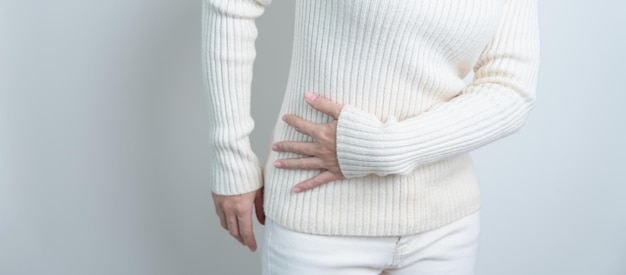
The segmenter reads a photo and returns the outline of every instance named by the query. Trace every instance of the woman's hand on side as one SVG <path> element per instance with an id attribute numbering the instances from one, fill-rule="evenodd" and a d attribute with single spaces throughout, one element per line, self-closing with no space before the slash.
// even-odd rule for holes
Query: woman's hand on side
<path id="1" fill-rule="evenodd" d="M 219 217 L 221 225 L 226 230 L 241 243 L 246 246 L 252 251 L 256 251 L 257 247 L 253 229 L 252 211 L 253 205 L 256 212 L 256 217 L 261 224 L 265 225 L 265 216 L 263 206 L 263 197 L 264 187 L 249 193 L 239 195 L 225 196 L 219 195 L 212 193 L 216 211 Z"/>
<path id="2" fill-rule="evenodd" d="M 340 169 L 337 157 L 336 148 L 336 138 L 337 120 L 342 109 L 343 105 L 334 102 L 330 100 L 312 93 L 307 93 L 305 97 L 306 102 L 315 109 L 333 117 L 335 120 L 326 124 L 313 123 L 303 119 L 293 114 L 285 114 L 282 119 L 299 132 L 311 136 L 315 138 L 315 142 L 280 141 L 273 143 L 272 150 L 277 151 L 292 152 L 297 154 L 308 155 L 309 157 L 301 158 L 279 159 L 274 162 L 274 166 L 281 169 L 324 169 L 327 170 L 314 177 L 295 185 L 293 189 L 294 192 L 302 192 L 322 185 L 335 180 L 345 178 Z"/>

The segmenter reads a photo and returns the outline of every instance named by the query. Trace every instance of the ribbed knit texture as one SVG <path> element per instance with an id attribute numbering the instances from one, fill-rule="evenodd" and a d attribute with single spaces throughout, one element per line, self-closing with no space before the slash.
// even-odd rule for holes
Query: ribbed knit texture
<path id="1" fill-rule="evenodd" d="M 263 165 L 251 149 L 249 137 L 255 123 L 250 114 L 251 86 L 257 29 L 254 21 L 272 0 L 203 0 L 203 64 L 210 119 L 210 179 L 214 193 L 225 195 L 243 194 L 265 186 L 265 209 L 267 217 L 284 226 L 302 232 L 331 235 L 387 236 L 417 233 L 444 225 L 475 212 L 481 204 L 479 187 L 469 152 L 511 134 L 521 128 L 534 104 L 539 65 L 539 37 L 537 0 L 296 0 L 295 32 L 288 85 L 272 135 L 272 141 L 315 141 L 312 137 L 300 133 L 279 118 L 287 112 L 316 123 L 329 123 L 333 118 L 314 109 L 304 101 L 304 94 L 310 90 L 344 106 L 337 121 L 337 155 L 341 170 L 346 177 L 302 193 L 291 192 L 294 185 L 319 174 L 322 170 L 279 169 L 273 166 L 273 160 L 305 156 L 287 152 L 274 152 L 268 147 L 268 157 Z M 474 69 L 474 80 L 468 86 L 462 79 Z"/>

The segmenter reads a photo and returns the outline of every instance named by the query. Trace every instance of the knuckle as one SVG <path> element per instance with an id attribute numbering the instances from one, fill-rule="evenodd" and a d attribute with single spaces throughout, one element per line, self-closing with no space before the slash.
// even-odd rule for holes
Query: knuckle
<path id="1" fill-rule="evenodd" d="M 323 138 L 324 134 L 324 131 L 323 131 L 318 128 L 315 128 L 311 130 L 311 134 L 316 137 Z"/>
<path id="2" fill-rule="evenodd" d="M 318 149 L 319 153 L 324 156 L 328 156 L 327 155 L 331 154 L 331 152 L 333 151 L 328 148 L 321 146 Z"/>
<path id="3" fill-rule="evenodd" d="M 317 129 L 315 133 L 316 133 L 317 138 L 324 141 L 328 141 L 329 140 L 329 136 L 328 132 L 324 130 L 324 128 L 320 129 Z"/>
<path id="4" fill-rule="evenodd" d="M 236 216 L 239 220 L 239 217 L 248 213 L 248 209 L 247 205 L 242 204 L 238 204 L 235 209 Z"/>
<path id="5" fill-rule="evenodd" d="M 225 218 L 229 221 L 227 222 L 231 222 L 231 220 L 230 220 L 232 217 L 237 215 L 237 210 L 234 208 L 230 209 L 229 210 L 224 212 L 225 216 L 224 214 Z"/>
<path id="6" fill-rule="evenodd" d="M 289 144 L 285 142 L 282 142 L 276 145 L 278 145 L 278 150 L 283 151 L 287 151 L 289 150 L 289 146 L 288 146 Z"/>
<path id="7" fill-rule="evenodd" d="M 314 181 L 312 183 L 312 187 L 316 187 L 321 185 L 322 182 L 319 180 Z"/>
<path id="8" fill-rule="evenodd" d="M 319 180 L 315 180 L 313 183 L 314 188 L 315 187 L 323 185 L 325 183 L 324 180 L 320 179 Z"/>
<path id="9" fill-rule="evenodd" d="M 301 168 L 304 169 L 309 169 L 313 167 L 314 165 L 309 162 L 310 161 L 305 161 L 303 160 L 301 164 Z"/>
<path id="10" fill-rule="evenodd" d="M 336 139 L 335 134 L 331 133 L 328 132 L 328 131 L 324 131 L 320 134 L 319 139 L 324 145 L 331 147 L 329 146 L 336 146 Z"/>
<path id="11" fill-rule="evenodd" d="M 308 190 L 312 188 L 312 181 L 308 181 L 306 182 L 305 182 L 299 187 L 303 190 Z"/>

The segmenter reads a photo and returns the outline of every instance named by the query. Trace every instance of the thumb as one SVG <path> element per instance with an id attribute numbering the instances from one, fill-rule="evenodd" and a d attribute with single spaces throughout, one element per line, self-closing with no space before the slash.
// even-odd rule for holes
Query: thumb
<path id="1" fill-rule="evenodd" d="M 256 193 L 255 200 L 254 200 L 256 216 L 260 224 L 264 225 L 265 223 L 265 216 L 263 204 L 264 200 L 264 187 L 263 187 L 256 191 Z"/>

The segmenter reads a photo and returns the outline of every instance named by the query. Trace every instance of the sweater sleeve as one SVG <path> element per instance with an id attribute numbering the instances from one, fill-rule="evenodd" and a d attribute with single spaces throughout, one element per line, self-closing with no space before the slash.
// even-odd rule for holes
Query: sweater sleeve
<path id="1" fill-rule="evenodd" d="M 346 178 L 351 178 L 374 174 L 381 176 L 392 174 L 407 175 L 420 166 L 465 153 L 514 133 L 521 128 L 535 101 L 536 84 L 538 79 L 540 51 L 537 0 L 510 0 L 505 4 L 500 23 L 492 39 L 482 51 L 474 67 L 474 79 L 455 97 L 450 100 L 435 104 L 419 115 L 400 121 L 393 116 L 383 123 L 374 115 L 349 104 L 345 105 L 338 117 L 337 132 L 337 155 L 340 168 Z"/>
<path id="2" fill-rule="evenodd" d="M 250 112 L 251 92 L 251 85 L 253 74 L 253 64 L 256 56 L 255 43 L 258 31 L 254 20 L 264 12 L 264 8 L 271 3 L 271 0 L 203 0 L 202 11 L 202 64 L 205 93 L 208 104 L 209 128 L 209 172 L 212 191 L 221 195 L 235 195 L 251 192 L 263 186 L 262 165 L 252 149 L 249 138 L 255 124 Z"/>

